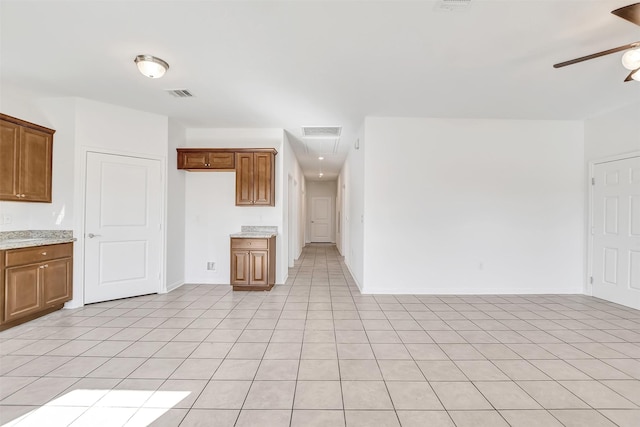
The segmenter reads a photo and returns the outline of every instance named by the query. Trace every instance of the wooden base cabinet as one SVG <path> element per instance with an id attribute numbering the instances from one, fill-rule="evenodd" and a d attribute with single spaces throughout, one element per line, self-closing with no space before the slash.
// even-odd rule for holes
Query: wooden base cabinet
<path id="1" fill-rule="evenodd" d="M 234 290 L 269 290 L 275 285 L 275 264 L 276 242 L 275 236 L 270 238 L 231 238 L 231 284 Z"/>
<path id="2" fill-rule="evenodd" d="M 0 280 L 4 291 L 0 322 L 0 331 L 62 308 L 63 304 L 72 299 L 72 256 L 73 248 L 72 243 L 61 244 L 0 251 L 1 263 L 3 267 Z"/>

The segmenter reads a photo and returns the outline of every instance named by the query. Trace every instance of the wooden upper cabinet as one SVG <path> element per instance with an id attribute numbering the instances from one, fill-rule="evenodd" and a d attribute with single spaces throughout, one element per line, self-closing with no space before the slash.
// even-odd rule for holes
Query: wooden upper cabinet
<path id="1" fill-rule="evenodd" d="M 18 179 L 19 157 L 20 149 L 19 145 L 20 129 L 18 125 L 0 120 L 0 200 L 19 200 Z"/>
<path id="2" fill-rule="evenodd" d="M 213 169 L 222 170 L 233 170 L 235 166 L 235 154 L 232 150 L 222 149 L 177 149 L 178 153 L 178 169 L 183 169 L 193 171 Z"/>
<path id="3" fill-rule="evenodd" d="M 254 175 L 254 157 L 253 153 L 236 153 L 236 206 L 252 205 L 254 201 L 253 187 Z"/>
<path id="4" fill-rule="evenodd" d="M 236 205 L 241 206 L 275 206 L 275 150 L 266 150 L 258 152 L 246 152 L 236 153 Z"/>
<path id="5" fill-rule="evenodd" d="M 8 116 L 0 114 L 0 200 L 18 201 L 51 202 L 52 153 L 53 135 L 55 131 L 50 129 Z"/>
<path id="6" fill-rule="evenodd" d="M 254 187 L 253 191 L 254 195 L 254 204 L 259 205 L 274 206 L 275 202 L 274 193 L 274 155 L 271 153 L 254 153 L 254 177 L 253 181 Z"/>
<path id="7" fill-rule="evenodd" d="M 275 157 L 277 150 L 270 148 L 247 148 L 237 149 L 225 148 L 221 149 L 207 148 L 177 148 L 177 168 L 190 171 L 223 171 L 236 170 L 236 206 L 275 206 Z"/>

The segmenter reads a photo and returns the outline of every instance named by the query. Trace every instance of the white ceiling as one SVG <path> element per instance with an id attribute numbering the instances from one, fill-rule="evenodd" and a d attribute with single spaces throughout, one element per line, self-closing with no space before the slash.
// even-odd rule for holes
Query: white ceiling
<path id="1" fill-rule="evenodd" d="M 418 116 L 460 118 L 554 119 L 581 119 L 640 100 L 640 82 L 622 83 L 627 74 L 620 63 L 621 53 L 560 69 L 551 68 L 555 63 L 640 40 L 640 28 L 609 13 L 614 9 L 630 4 L 634 0 L 471 0 L 469 8 L 458 12 L 443 12 L 436 1 L 184 1 L 12 1 L 0 0 L 1 86 L 23 88 L 45 95 L 83 97 L 166 115 L 190 127 L 257 128 L 286 128 L 308 178 L 316 178 L 321 163 L 316 158 L 322 154 L 324 179 L 335 178 L 365 116 Z M 306 151 L 299 127 L 306 125 L 343 125 L 336 153 L 322 153 L 310 143 Z M 132 60 L 139 54 L 151 54 L 164 59 L 172 66 L 163 79 L 149 80 L 138 73 Z M 177 100 L 162 90 L 188 88 L 196 97 Z M 331 140 L 321 145 L 334 147 Z"/>

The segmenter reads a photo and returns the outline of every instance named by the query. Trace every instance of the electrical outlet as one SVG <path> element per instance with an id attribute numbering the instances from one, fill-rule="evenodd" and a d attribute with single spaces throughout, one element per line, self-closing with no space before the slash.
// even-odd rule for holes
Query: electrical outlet
<path id="1" fill-rule="evenodd" d="M 207 270 L 216 271 L 216 263 L 214 262 L 207 262 Z"/>

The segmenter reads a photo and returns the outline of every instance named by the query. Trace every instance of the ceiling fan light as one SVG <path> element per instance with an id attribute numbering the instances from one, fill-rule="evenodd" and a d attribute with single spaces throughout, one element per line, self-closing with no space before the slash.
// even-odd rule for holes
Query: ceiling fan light
<path id="1" fill-rule="evenodd" d="M 622 63 L 625 68 L 629 70 L 634 70 L 640 67 L 640 48 L 637 49 L 629 50 L 622 55 Z"/>
<path id="2" fill-rule="evenodd" d="M 150 55 L 138 55 L 134 60 L 140 72 L 147 77 L 152 78 L 160 78 L 165 74 L 169 67 L 168 63 L 161 59 Z"/>

